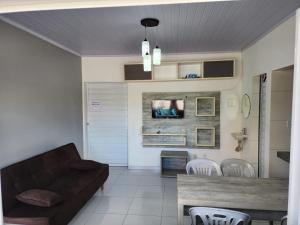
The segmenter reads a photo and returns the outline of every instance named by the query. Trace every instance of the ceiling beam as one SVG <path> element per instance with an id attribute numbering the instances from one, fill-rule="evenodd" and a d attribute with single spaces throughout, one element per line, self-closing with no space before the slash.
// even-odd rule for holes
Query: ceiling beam
<path id="1" fill-rule="evenodd" d="M 128 6 L 149 5 L 172 4 L 190 3 L 203 2 L 207 2 L 230 1 L 239 1 L 237 0 L 0 0 L 0 14 L 18 12 L 34 11 L 51 10 L 73 9 L 88 8 L 113 7 Z"/>

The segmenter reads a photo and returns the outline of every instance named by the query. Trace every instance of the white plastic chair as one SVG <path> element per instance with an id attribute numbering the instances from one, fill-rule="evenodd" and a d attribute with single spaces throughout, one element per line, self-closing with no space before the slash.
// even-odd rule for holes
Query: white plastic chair
<path id="1" fill-rule="evenodd" d="M 288 220 L 287 216 L 283 216 L 285 217 L 282 217 L 281 221 L 281 225 L 286 225 L 287 223 L 287 218 Z"/>
<path id="2" fill-rule="evenodd" d="M 224 176 L 241 177 L 256 177 L 255 169 L 252 165 L 252 164 L 245 160 L 239 159 L 226 159 L 221 162 L 221 169 Z"/>
<path id="3" fill-rule="evenodd" d="M 196 220 L 198 216 L 202 220 L 202 225 L 246 225 L 250 224 L 251 219 L 249 215 L 241 212 L 224 209 L 215 208 L 199 207 L 194 207 L 189 209 L 189 213 L 191 217 L 192 223 L 192 225 L 196 225 Z"/>
<path id="4" fill-rule="evenodd" d="M 222 173 L 220 167 L 218 163 L 212 160 L 203 158 L 198 158 L 200 159 L 195 159 L 188 162 L 186 166 L 186 170 L 189 175 L 191 174 L 203 176 L 214 176 L 212 175 L 222 176 Z"/>

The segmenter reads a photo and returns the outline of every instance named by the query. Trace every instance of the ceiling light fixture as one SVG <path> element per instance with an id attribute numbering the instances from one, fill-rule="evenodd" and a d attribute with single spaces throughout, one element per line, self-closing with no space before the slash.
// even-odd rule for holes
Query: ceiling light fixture
<path id="1" fill-rule="evenodd" d="M 152 62 L 151 57 L 151 55 L 147 52 L 145 56 L 143 58 L 143 63 L 144 71 L 147 72 L 151 71 L 152 65 L 151 60 Z"/>
<path id="2" fill-rule="evenodd" d="M 154 18 L 146 18 L 141 20 L 141 25 L 145 27 L 145 38 L 143 42 L 142 43 L 142 52 L 144 68 L 144 71 L 151 71 L 152 67 L 152 61 L 150 51 L 150 44 L 147 38 L 147 28 L 153 27 L 157 27 L 159 24 L 159 20 Z M 160 65 L 161 63 L 161 50 L 157 45 L 153 50 L 153 64 L 156 65 Z M 150 61 L 150 66 L 149 64 Z"/>
<path id="3" fill-rule="evenodd" d="M 161 50 L 157 45 L 156 48 L 153 49 L 153 64 L 156 65 L 160 65 L 161 63 Z"/>
<path id="4" fill-rule="evenodd" d="M 149 41 L 145 38 L 143 42 L 142 43 L 142 56 L 144 57 L 146 54 L 147 53 L 151 52 L 150 51 L 150 45 Z"/>

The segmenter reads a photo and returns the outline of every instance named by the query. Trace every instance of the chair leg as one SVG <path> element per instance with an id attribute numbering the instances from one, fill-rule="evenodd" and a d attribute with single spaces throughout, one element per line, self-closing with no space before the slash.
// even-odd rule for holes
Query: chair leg
<path id="1" fill-rule="evenodd" d="M 273 225 L 275 223 L 273 221 L 269 221 L 269 225 Z"/>

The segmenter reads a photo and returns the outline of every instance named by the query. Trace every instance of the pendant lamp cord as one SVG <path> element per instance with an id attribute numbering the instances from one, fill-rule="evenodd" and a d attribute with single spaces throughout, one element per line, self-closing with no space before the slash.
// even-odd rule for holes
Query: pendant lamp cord
<path id="1" fill-rule="evenodd" d="M 158 28 L 156 26 L 155 31 L 155 44 L 156 46 L 154 47 L 158 47 L 157 34 L 158 33 L 157 30 Z"/>
<path id="2" fill-rule="evenodd" d="M 147 31 L 146 30 L 147 26 L 145 26 L 145 40 L 147 40 Z"/>

